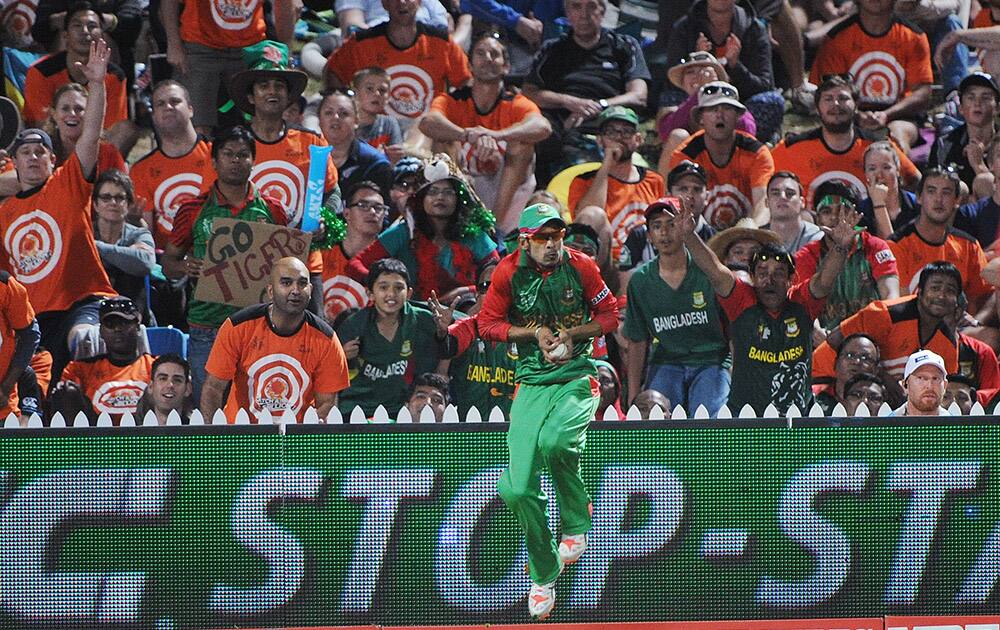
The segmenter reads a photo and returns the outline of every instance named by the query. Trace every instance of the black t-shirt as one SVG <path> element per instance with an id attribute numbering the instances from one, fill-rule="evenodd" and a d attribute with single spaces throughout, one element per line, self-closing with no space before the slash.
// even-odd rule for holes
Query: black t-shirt
<path id="1" fill-rule="evenodd" d="M 963 124 L 936 139 L 932 145 L 928 160 L 928 164 L 932 166 L 938 166 L 955 165 L 960 178 L 971 189 L 976 173 L 969 163 L 964 151 L 969 141 L 967 126 Z"/>
<path id="2" fill-rule="evenodd" d="M 598 44 L 593 49 L 584 49 L 575 42 L 570 32 L 559 38 L 546 42 L 537 55 L 525 83 L 556 92 L 594 100 L 610 98 L 625 93 L 627 82 L 636 79 L 650 81 L 651 77 L 639 44 L 633 37 L 603 29 Z M 565 110 L 548 111 L 561 119 L 569 113 Z"/>

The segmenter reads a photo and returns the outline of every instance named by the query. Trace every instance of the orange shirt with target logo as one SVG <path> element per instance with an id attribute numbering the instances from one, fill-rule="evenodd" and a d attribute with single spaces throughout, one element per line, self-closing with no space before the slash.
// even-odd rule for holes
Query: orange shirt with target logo
<path id="1" fill-rule="evenodd" d="M 479 126 L 493 130 L 501 130 L 522 122 L 529 116 L 534 114 L 541 115 L 540 109 L 535 103 L 523 95 L 506 89 L 499 94 L 497 100 L 488 111 L 480 113 L 472 96 L 472 87 L 464 86 L 453 90 L 447 94 L 439 94 L 432 101 L 431 110 L 439 112 L 451 122 L 463 128 L 469 128 Z M 462 162 L 472 175 L 482 174 L 472 155 L 473 145 L 463 141 L 461 149 Z M 502 155 L 506 153 L 507 141 L 497 141 Z"/>
<path id="2" fill-rule="evenodd" d="M 355 308 L 364 308 L 368 303 L 367 291 L 365 286 L 349 277 L 346 272 L 350 258 L 345 254 L 342 244 L 338 244 L 330 249 L 322 251 L 323 268 L 322 275 L 324 312 L 328 321 L 333 322 L 342 312 Z"/>
<path id="3" fill-rule="evenodd" d="M 170 157 L 157 148 L 132 165 L 131 175 L 135 188 L 135 197 L 145 213 L 150 213 L 152 217 L 151 225 L 157 248 L 166 248 L 172 228 L 174 216 L 184 201 L 195 197 L 211 184 L 215 176 L 211 161 L 211 144 L 200 136 L 192 150 L 182 156 Z"/>
<path id="4" fill-rule="evenodd" d="M 151 379 L 152 367 L 155 357 L 148 354 L 141 354 L 135 361 L 125 365 L 116 364 L 106 355 L 102 355 L 71 361 L 62 372 L 62 381 L 76 383 L 89 401 L 97 414 L 106 412 L 110 415 L 119 417 L 127 411 L 134 414 L 139 401 Z"/>
<path id="5" fill-rule="evenodd" d="M 427 111 L 435 94 L 445 92 L 448 87 L 459 87 L 471 79 L 466 53 L 451 39 L 446 31 L 418 23 L 418 35 L 412 46 L 401 50 L 389 42 L 385 22 L 369 29 L 356 33 L 331 55 L 326 66 L 326 72 L 332 73 L 343 85 L 349 85 L 355 73 L 364 68 L 375 66 L 385 69 L 390 77 L 390 91 L 386 113 L 394 115 L 405 125 L 411 124 Z"/>
<path id="6" fill-rule="evenodd" d="M 670 164 L 671 169 L 684 160 L 696 162 L 705 169 L 707 178 L 707 199 L 704 212 L 705 219 L 717 230 L 729 228 L 740 219 L 753 213 L 753 188 L 765 188 L 775 169 L 771 153 L 767 146 L 743 131 L 736 131 L 733 151 L 728 162 L 723 165 L 716 165 L 712 159 L 705 144 L 704 130 L 699 130 L 680 145 L 672 154 Z"/>
<path id="7" fill-rule="evenodd" d="M 15 337 L 16 331 L 29 327 L 36 318 L 28 298 L 27 292 L 24 286 L 6 272 L 0 272 L 0 369 L 6 370 L 10 363 L 16 346 Z M 19 414 L 17 388 L 15 387 L 6 401 L 0 401 L 5 403 L 4 407 L 0 408 L 0 419 L 5 418 L 9 413 Z"/>
<path id="8" fill-rule="evenodd" d="M 225 408 L 228 421 L 234 424 L 237 411 L 243 407 L 254 419 L 263 409 L 278 417 L 287 409 L 291 409 L 300 423 L 306 409 L 315 403 L 315 392 L 330 394 L 346 389 L 349 385 L 347 361 L 336 334 L 324 321 L 307 311 L 299 329 L 291 335 L 283 336 L 274 331 L 268 316 L 268 303 L 246 308 L 230 316 L 220 328 L 205 367 L 208 373 L 224 381 L 233 381 Z"/>
<path id="9" fill-rule="evenodd" d="M 266 35 L 266 25 L 264 17 L 263 0 L 197 0 L 185 2 L 179 18 L 181 40 L 216 49 L 237 49 L 252 45 L 264 39 Z"/>
<path id="10" fill-rule="evenodd" d="M 48 117 L 47 110 L 52 104 L 52 100 L 56 91 L 71 80 L 67 67 L 67 53 L 65 51 L 41 58 L 29 67 L 25 75 L 23 92 L 24 98 L 23 116 L 27 126 L 40 126 Z M 108 129 L 117 123 L 129 119 L 126 78 L 124 71 L 116 65 L 109 64 L 105 80 L 106 98 L 106 107 L 103 128 Z"/>
<path id="11" fill-rule="evenodd" d="M 811 209 L 814 205 L 813 193 L 820 184 L 833 180 L 849 185 L 857 194 L 859 199 L 867 198 L 866 178 L 864 172 L 864 151 L 873 142 L 856 133 L 853 142 L 846 151 L 835 151 L 826 144 L 820 127 L 800 134 L 789 134 L 771 150 L 775 171 L 791 171 L 799 176 L 803 187 L 807 192 L 807 204 Z M 893 143 L 894 148 L 900 161 L 900 173 L 906 181 L 916 181 L 921 173 L 903 150 Z"/>
<path id="12" fill-rule="evenodd" d="M 116 295 L 102 264 L 96 247 L 91 220 L 91 200 L 92 184 L 84 178 L 78 158 L 74 153 L 43 185 L 7 198 L 0 206 L 0 226 L 5 254 L 0 259 L 0 268 L 9 272 L 28 288 L 35 313 L 66 310 L 75 302 L 92 295 L 107 296 Z"/>
<path id="13" fill-rule="evenodd" d="M 824 75 L 851 73 L 862 109 L 885 109 L 908 95 L 917 87 L 933 83 L 930 48 L 927 35 L 908 24 L 895 18 L 886 34 L 877 36 L 867 33 L 862 26 L 858 16 L 853 16 L 832 29 L 817 54 L 810 76 L 812 83 L 820 84 Z"/>
<path id="14" fill-rule="evenodd" d="M 275 142 L 265 142 L 255 137 L 256 151 L 255 164 L 251 173 L 251 180 L 262 194 L 267 194 L 281 205 L 289 220 L 288 225 L 292 227 L 300 227 L 303 215 L 310 162 L 310 146 L 328 146 L 324 137 L 311 131 L 286 127 L 283 137 Z M 324 196 L 334 190 L 338 182 L 338 173 L 331 154 L 327 161 Z M 322 259 L 318 251 L 312 251 L 307 261 L 310 273 L 318 274 L 322 272 Z"/>
<path id="15" fill-rule="evenodd" d="M 644 212 L 649 204 L 665 195 L 665 184 L 663 178 L 653 170 L 637 167 L 639 172 L 639 180 L 634 183 L 623 182 L 609 175 L 605 209 L 612 228 L 612 250 L 613 260 L 617 260 L 621 250 L 631 230 L 645 223 Z M 567 197 L 567 204 L 574 219 L 578 209 L 578 203 L 590 187 L 597 172 L 590 172 L 575 177 L 570 185 Z"/>

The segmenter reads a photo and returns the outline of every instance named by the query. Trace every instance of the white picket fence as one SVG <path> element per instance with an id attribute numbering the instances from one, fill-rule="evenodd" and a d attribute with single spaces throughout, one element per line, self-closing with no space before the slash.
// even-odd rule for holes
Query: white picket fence
<path id="1" fill-rule="evenodd" d="M 847 418 L 846 409 L 839 402 L 828 417 L 816 403 L 805 415 L 794 405 L 783 415 L 771 404 L 760 415 L 749 405 L 745 405 L 736 417 L 725 405 L 715 419 L 786 418 L 789 422 L 796 418 Z M 346 419 L 336 407 L 322 420 L 311 406 L 304 414 L 303 424 L 366 424 L 370 422 L 360 407 L 355 407 Z M 415 420 L 405 407 L 401 408 L 393 419 L 381 404 L 376 410 L 370 424 L 435 423 L 435 418 L 430 408 L 426 406 Z M 494 407 L 485 420 L 477 409 L 472 408 L 463 422 L 469 423 L 505 423 L 506 419 L 500 408 Z M 61 414 L 56 413 L 51 420 L 50 428 L 90 427 L 87 417 L 80 412 L 69 425 Z M 287 410 L 277 417 L 267 413 L 257 415 L 257 424 L 294 424 L 297 420 L 292 412 Z M 700 405 L 691 417 L 683 407 L 678 405 L 668 417 L 673 420 L 711 419 L 706 408 Z M 199 410 L 194 410 L 190 418 L 190 425 L 227 425 L 227 420 L 221 409 L 217 411 L 208 423 Z M 118 426 L 157 426 L 157 419 L 151 411 L 139 421 L 130 413 L 124 414 Z M 443 423 L 461 423 L 457 408 L 449 404 L 443 416 Z M 251 425 L 251 415 L 242 408 L 236 415 L 235 425 Z M 4 429 L 22 428 L 19 417 L 9 414 L 3 424 Z M 625 421 L 643 421 L 640 410 L 633 405 L 626 414 Z M 113 427 L 111 418 L 107 413 L 101 413 L 97 421 L 97 427 Z M 44 428 L 38 414 L 32 414 L 25 428 Z M 618 421 L 617 411 L 610 406 L 604 413 L 603 421 Z M 648 420 L 668 419 L 659 407 L 653 407 Z M 178 426 L 182 424 L 179 414 L 175 411 L 168 416 L 167 426 Z M 969 416 L 985 415 L 985 409 L 977 402 L 972 405 Z M 869 417 L 868 408 L 861 404 L 853 417 Z M 881 417 L 888 416 L 892 409 L 884 402 L 876 416 Z M 948 410 L 954 417 L 962 414 L 954 402 Z"/>

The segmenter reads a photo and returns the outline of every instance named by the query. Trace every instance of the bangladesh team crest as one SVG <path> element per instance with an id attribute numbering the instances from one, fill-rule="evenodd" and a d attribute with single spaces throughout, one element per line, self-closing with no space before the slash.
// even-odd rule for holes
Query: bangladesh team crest
<path id="1" fill-rule="evenodd" d="M 797 320 L 794 318 L 788 318 L 783 321 L 786 327 L 786 337 L 792 338 L 798 336 L 800 331 Z"/>
<path id="2" fill-rule="evenodd" d="M 404 357 L 408 357 L 412 355 L 412 350 L 411 341 L 407 339 L 403 341 L 401 347 L 400 356 Z"/>
<path id="3" fill-rule="evenodd" d="M 698 291 L 692 293 L 692 304 L 694 308 L 700 309 L 705 307 L 706 305 L 704 294 L 702 291 Z"/>

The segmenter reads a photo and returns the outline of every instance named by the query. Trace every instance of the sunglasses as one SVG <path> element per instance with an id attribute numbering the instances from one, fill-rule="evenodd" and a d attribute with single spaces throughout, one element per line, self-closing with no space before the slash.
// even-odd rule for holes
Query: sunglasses
<path id="1" fill-rule="evenodd" d="M 564 228 L 554 232 L 532 234 L 529 238 L 532 242 L 539 244 L 546 244 L 550 241 L 561 241 L 564 237 L 567 230 Z"/>
<path id="2" fill-rule="evenodd" d="M 707 61 L 712 62 L 718 61 L 709 52 L 699 51 L 682 58 L 679 62 L 679 65 L 685 65 L 691 63 L 703 62 Z"/>
<path id="3" fill-rule="evenodd" d="M 758 263 L 771 260 L 784 263 L 789 266 L 790 269 L 794 269 L 794 263 L 792 257 L 786 253 L 779 254 L 761 253 L 755 253 L 751 261 L 751 269 L 755 268 Z"/>
<path id="4" fill-rule="evenodd" d="M 736 99 L 738 95 L 737 91 L 732 87 L 719 85 L 713 85 L 709 84 L 701 88 L 700 93 L 704 95 L 709 96 L 720 94 L 724 96 Z"/>

